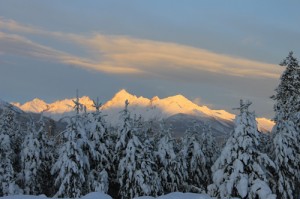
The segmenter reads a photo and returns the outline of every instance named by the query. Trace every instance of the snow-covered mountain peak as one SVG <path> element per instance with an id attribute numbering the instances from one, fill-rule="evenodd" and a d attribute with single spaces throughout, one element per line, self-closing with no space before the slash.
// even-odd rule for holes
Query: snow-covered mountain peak
<path id="1" fill-rule="evenodd" d="M 173 102 L 175 101 L 179 103 L 184 103 L 189 102 L 191 101 L 184 96 L 180 94 L 179 94 L 165 98 L 164 99 L 164 100 L 172 102 L 173 100 Z"/>
<path id="2" fill-rule="evenodd" d="M 83 97 L 79 98 L 79 102 L 84 105 L 88 107 L 92 107 L 93 105 L 93 101 L 90 97 L 86 96 L 81 96 Z"/>
<path id="3" fill-rule="evenodd" d="M 49 105 L 49 112 L 51 112 L 53 114 L 60 114 L 68 112 L 72 112 L 74 109 L 74 103 L 73 101 L 77 99 L 75 98 L 71 98 L 73 99 L 69 99 L 59 100 L 54 102 L 50 104 Z M 93 104 L 93 100 L 91 100 L 88 96 L 84 96 L 79 98 L 79 102 L 85 106 L 88 112 L 94 110 Z"/>
<path id="4" fill-rule="evenodd" d="M 160 98 L 156 96 L 150 99 L 144 97 L 131 94 L 124 89 L 123 89 L 116 93 L 113 98 L 105 103 L 102 108 L 110 122 L 117 122 L 119 111 L 123 109 L 125 100 L 129 100 L 129 107 L 128 107 L 132 114 L 141 115 L 147 120 L 155 118 L 159 118 L 161 119 L 170 117 L 177 114 L 191 115 L 196 117 L 207 118 L 212 118 L 218 121 L 224 121 L 233 122 L 235 115 L 224 110 L 214 110 L 206 106 L 197 105 L 186 97 L 180 94 L 160 99 Z M 45 115 L 57 120 L 65 116 L 74 114 L 74 102 L 75 98 L 61 100 L 48 104 L 42 100 L 36 98 L 33 100 L 22 105 L 18 103 L 12 103 L 16 106 L 25 111 L 29 112 L 44 113 Z M 271 130 L 274 123 L 266 118 L 257 118 L 259 129 L 264 129 Z M 84 96 L 78 99 L 86 108 L 87 111 L 94 111 L 93 102 L 88 96 Z"/>
<path id="5" fill-rule="evenodd" d="M 45 101 L 38 98 L 34 98 L 32 101 L 32 102 L 37 103 L 47 103 Z"/>
<path id="6" fill-rule="evenodd" d="M 116 93 L 112 99 L 114 101 L 122 100 L 121 101 L 128 99 L 128 100 L 134 98 L 135 100 L 136 96 L 131 94 L 124 89 L 123 89 L 121 90 L 120 91 Z"/>
<path id="7" fill-rule="evenodd" d="M 181 108 L 188 109 L 193 109 L 199 106 L 197 105 L 188 99 L 184 96 L 180 94 L 172 96 L 162 99 L 160 100 L 166 102 L 164 103 L 174 104 L 174 103 Z"/>
<path id="8" fill-rule="evenodd" d="M 269 119 L 265 118 L 258 118 L 256 119 L 258 123 L 258 129 L 265 131 L 265 130 L 270 131 L 271 131 L 273 127 L 275 124 L 275 122 Z"/>
<path id="9" fill-rule="evenodd" d="M 132 101 L 136 99 L 137 98 L 136 96 L 129 93 L 124 89 L 121 90 L 115 94 L 113 98 L 109 101 L 116 102 L 122 102 L 124 105 L 124 102 L 125 100 Z"/>
<path id="10" fill-rule="evenodd" d="M 152 97 L 150 101 L 153 102 L 160 100 L 161 99 L 157 96 L 153 96 L 155 97 Z"/>
<path id="11" fill-rule="evenodd" d="M 36 98 L 23 104 L 17 103 L 19 102 L 14 103 L 10 103 L 13 105 L 27 112 L 40 113 L 44 112 L 47 116 L 49 113 L 49 116 L 57 114 L 62 114 L 68 112 L 72 112 L 73 110 L 74 104 L 73 100 L 77 98 L 58 100 L 49 104 L 42 100 L 38 98 Z M 93 105 L 93 101 L 87 96 L 82 96 L 84 97 L 79 98 L 79 102 L 85 106 L 86 106 L 87 110 L 91 110 L 90 111 L 94 109 L 92 105 Z"/>
<path id="12" fill-rule="evenodd" d="M 31 101 L 29 101 L 23 104 L 18 103 L 12 104 L 18 107 L 24 111 L 28 112 L 32 112 L 37 113 L 43 112 L 43 111 L 48 109 L 48 104 L 44 101 L 38 98 L 35 98 Z"/>
<path id="13" fill-rule="evenodd" d="M 128 100 L 130 105 L 128 106 L 132 106 L 139 105 L 137 106 L 143 105 L 141 106 L 146 106 L 149 104 L 150 100 L 141 96 L 139 97 L 136 96 L 129 93 L 124 89 L 123 89 L 119 91 L 119 92 L 115 94 L 113 98 L 105 103 L 102 108 L 104 109 L 113 108 L 120 108 L 124 107 L 125 101 Z"/>
<path id="14" fill-rule="evenodd" d="M 39 106 L 45 106 L 48 104 L 46 102 L 38 98 L 34 98 L 32 101 L 24 104 L 23 105 L 29 104 L 28 105 L 32 104 L 30 105 L 34 105 L 38 107 Z"/>

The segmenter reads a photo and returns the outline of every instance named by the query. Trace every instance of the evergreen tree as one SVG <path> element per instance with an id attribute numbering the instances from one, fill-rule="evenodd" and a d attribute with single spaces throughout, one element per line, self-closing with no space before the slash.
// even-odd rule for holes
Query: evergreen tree
<path id="1" fill-rule="evenodd" d="M 5 132 L 10 138 L 11 147 L 13 151 L 11 155 L 11 160 L 15 173 L 19 173 L 21 170 L 20 154 L 22 142 L 23 140 L 23 133 L 21 133 L 20 126 L 16 119 L 15 113 L 12 108 L 13 107 L 9 107 L 5 109 L 4 109 L 2 114 L 1 117 L 1 123 L 0 125 L 2 126 L 1 131 Z"/>
<path id="2" fill-rule="evenodd" d="M 129 111 L 128 108 L 129 103 L 128 100 L 125 100 L 125 105 L 124 109 L 120 112 L 119 120 L 119 124 L 115 127 L 111 127 L 109 128 L 111 140 L 111 150 L 110 150 L 113 155 L 113 157 L 110 172 L 111 174 L 110 187 L 109 193 L 114 197 L 118 197 L 120 194 L 120 183 L 118 174 L 119 172 L 119 165 L 121 160 L 125 155 L 128 142 L 131 136 L 133 125 L 132 119 Z"/>
<path id="3" fill-rule="evenodd" d="M 153 170 L 154 166 L 153 157 L 150 150 L 152 146 L 144 133 L 142 133 L 143 129 L 141 123 L 136 121 L 141 121 L 142 119 L 137 120 L 133 121 L 130 117 L 130 114 L 128 110 L 128 100 L 125 103 L 125 109 L 121 113 L 121 118 L 123 119 L 123 123 L 122 127 L 119 132 L 118 141 L 116 146 L 121 148 L 123 145 L 124 151 L 119 151 L 120 157 L 120 161 L 118 167 L 118 177 L 120 185 L 120 190 L 119 194 L 121 198 L 133 198 L 139 196 L 152 194 L 156 195 L 158 191 L 157 182 L 153 182 L 158 179 L 157 173 Z M 138 135 L 144 135 L 144 141 L 145 145 L 141 142 Z"/>
<path id="4" fill-rule="evenodd" d="M 203 183 L 205 187 L 212 183 L 212 175 L 211 168 L 219 155 L 220 151 L 220 150 L 216 142 L 215 138 L 212 133 L 210 126 L 206 124 L 204 124 L 202 128 L 202 132 L 200 136 L 200 140 L 201 148 L 205 158 L 205 168 L 203 168 L 203 170 L 205 174 L 203 177 L 204 181 Z"/>
<path id="5" fill-rule="evenodd" d="M 181 187 L 185 185 L 185 178 L 184 180 L 185 175 L 183 175 L 177 172 L 182 169 L 177 161 L 176 155 L 174 149 L 174 140 L 168 127 L 167 129 L 165 124 L 162 124 L 160 130 L 158 137 L 156 149 L 155 154 L 156 158 L 156 162 L 158 166 L 158 172 L 161 179 L 160 178 L 162 189 L 162 193 L 166 193 L 178 191 Z"/>
<path id="6" fill-rule="evenodd" d="M 273 134 L 269 133 L 261 133 L 260 131 L 260 138 L 261 144 L 259 146 L 260 151 L 267 154 L 267 155 L 273 159 L 274 155 L 274 149 L 273 138 L 274 140 Z"/>
<path id="7" fill-rule="evenodd" d="M 109 178 L 108 171 L 110 171 L 111 167 L 112 160 L 110 151 L 111 139 L 109 135 L 103 115 L 100 110 L 101 105 L 97 99 L 97 102 L 94 101 L 94 107 L 96 108 L 96 112 L 90 114 L 90 118 L 87 125 L 88 125 L 89 140 L 91 145 L 93 148 L 94 152 L 92 152 L 93 156 L 90 157 L 90 164 L 91 170 L 89 176 L 89 186 L 91 191 L 97 191 L 107 193 L 109 186 Z"/>
<path id="8" fill-rule="evenodd" d="M 151 192 L 150 188 L 146 181 L 147 173 L 143 173 L 141 166 L 142 161 L 145 164 L 147 160 L 143 160 L 143 146 L 138 137 L 131 132 L 129 135 L 128 143 L 119 164 L 118 171 L 118 177 L 120 185 L 120 191 L 119 193 L 121 198 L 133 198 L 139 196 L 145 195 L 149 195 Z M 146 164 L 142 166 L 147 166 Z M 142 169 L 147 169 L 146 167 Z"/>
<path id="9" fill-rule="evenodd" d="M 277 184 L 278 195 L 282 198 L 294 198 L 295 195 L 299 195 L 299 192 L 297 188 L 300 184 L 300 94 L 299 90 L 300 86 L 300 67 L 297 59 L 293 56 L 293 52 L 290 52 L 288 56 L 280 65 L 287 67 L 280 78 L 280 83 L 275 90 L 276 94 L 272 97 L 276 102 L 274 106 L 275 113 L 275 117 L 274 119 L 276 123 L 273 129 L 274 137 L 275 162 L 277 166 L 278 177 Z"/>
<path id="10" fill-rule="evenodd" d="M 208 171 L 207 173 L 206 164 L 206 159 L 204 154 L 201 148 L 202 148 L 200 142 L 201 142 L 199 133 L 195 127 L 197 126 L 192 127 L 194 128 L 190 128 L 186 131 L 183 142 L 184 144 L 184 155 L 187 165 L 187 169 L 189 178 L 188 179 L 189 191 L 205 190 L 207 185 Z M 197 188 L 196 190 L 194 189 Z"/>
<path id="11" fill-rule="evenodd" d="M 83 139 L 85 134 L 85 131 L 81 123 L 79 114 L 74 117 L 70 118 L 70 121 L 64 133 L 64 142 L 61 147 L 59 151 L 59 156 L 53 167 L 51 171 L 52 175 L 56 176 L 55 182 L 55 186 L 59 189 L 55 195 L 57 197 L 69 197 L 76 198 L 82 196 L 88 192 L 86 181 L 87 181 L 86 177 L 89 171 L 89 162 L 88 157 L 82 148 L 84 143 Z"/>
<path id="12" fill-rule="evenodd" d="M 149 187 L 149 191 L 147 192 L 144 191 L 144 195 L 149 195 L 154 197 L 158 196 L 161 191 L 161 184 L 157 166 L 155 162 L 155 158 L 153 153 L 154 149 L 154 145 L 153 141 L 149 137 L 145 137 L 145 138 L 142 143 L 143 143 L 143 148 L 141 161 L 140 166 L 141 164 L 141 173 L 143 173 L 145 177 L 144 178 L 144 183 Z"/>
<path id="13" fill-rule="evenodd" d="M 120 120 L 122 123 L 120 127 L 117 139 L 117 143 L 116 144 L 115 149 L 117 152 L 118 157 L 116 158 L 121 157 L 122 153 L 124 153 L 124 149 L 126 149 L 127 145 L 132 129 L 132 121 L 128 107 L 129 103 L 127 99 L 125 102 L 125 107 L 123 111 L 121 111 L 120 116 Z M 119 162 L 118 160 L 117 162 Z"/>
<path id="14" fill-rule="evenodd" d="M 277 166 L 277 184 L 276 188 L 279 196 L 284 199 L 293 199 L 297 188 L 296 185 L 297 179 L 299 175 L 300 170 L 299 153 L 299 144 L 295 143 L 295 140 L 297 136 L 297 133 L 292 122 L 284 120 L 280 120 L 275 124 L 274 130 L 276 134 L 274 138 L 275 158 L 275 163 Z"/>
<path id="15" fill-rule="evenodd" d="M 125 102 L 125 109 L 120 112 L 120 116 L 119 121 L 120 119 L 121 124 L 117 130 L 117 133 L 114 145 L 115 145 L 114 150 L 113 165 L 113 173 L 117 173 L 118 172 L 118 168 L 120 161 L 124 156 L 129 138 L 132 130 L 132 121 L 128 107 L 129 103 L 127 99 Z M 115 179 L 118 179 L 118 177 L 114 175 Z"/>
<path id="16" fill-rule="evenodd" d="M 53 119 L 49 119 L 48 123 L 47 127 L 48 125 L 48 134 L 50 137 L 55 135 L 55 133 L 57 129 L 56 123 Z"/>
<path id="17" fill-rule="evenodd" d="M 259 137 L 254 113 L 249 112 L 248 108 L 251 103 L 244 103 L 241 99 L 240 113 L 237 117 L 235 123 L 236 126 L 234 132 L 228 140 L 219 158 L 217 159 L 212 168 L 213 176 L 213 184 L 208 187 L 211 195 L 222 198 L 229 198 L 234 197 L 252 199 L 265 199 L 276 198 L 276 195 L 273 194 L 268 184 L 269 169 L 274 169 L 275 166 L 271 159 L 265 154 L 260 152 L 258 149 L 259 142 L 258 141 Z"/>
<path id="18" fill-rule="evenodd" d="M 159 174 L 158 173 L 158 168 L 155 161 L 155 156 L 154 152 L 155 148 L 155 142 L 153 128 L 153 122 L 148 122 L 150 123 L 145 122 L 143 117 L 140 115 L 139 117 L 135 117 L 134 124 L 134 131 L 133 131 L 136 137 L 137 136 L 143 145 L 141 153 L 142 159 L 137 161 L 139 162 L 137 163 L 141 165 L 141 171 L 144 175 L 144 184 L 146 184 L 149 188 L 148 194 L 144 192 L 144 195 L 157 196 L 162 192 Z"/>
<path id="19" fill-rule="evenodd" d="M 299 92 L 300 84 L 300 66 L 298 60 L 293 56 L 293 52 L 290 52 L 288 56 L 284 59 L 280 65 L 286 67 L 285 70 L 281 76 L 280 80 L 280 84 L 278 86 L 275 90 L 276 94 L 270 97 L 276 101 L 274 107 L 275 113 L 275 119 L 274 117 L 275 122 L 282 120 L 288 120 L 293 122 L 297 131 L 300 126 L 300 90 Z"/>
<path id="20" fill-rule="evenodd" d="M 45 123 L 43 116 L 41 116 L 39 122 L 39 128 L 36 135 L 40 145 L 40 150 L 39 148 L 40 153 L 39 156 L 41 163 L 41 164 L 38 170 L 38 180 L 37 178 L 38 184 L 39 184 L 43 194 L 44 194 L 51 197 L 54 192 L 53 186 L 54 182 L 54 178 L 51 174 L 51 169 L 55 161 L 55 155 L 56 157 L 54 146 L 54 142 L 53 138 L 47 131 Z"/>
<path id="21" fill-rule="evenodd" d="M 174 147 L 174 151 L 176 156 L 175 161 L 172 166 L 173 172 L 175 174 L 176 178 L 175 177 L 175 182 L 177 185 L 177 191 L 182 192 L 186 192 L 190 190 L 187 181 L 189 177 L 188 174 L 188 169 L 187 162 L 185 156 L 185 152 L 183 148 L 183 146 L 182 139 L 179 139 L 175 140 L 176 147 Z"/>
<path id="22" fill-rule="evenodd" d="M 35 137 L 36 133 L 35 130 L 35 126 L 33 122 L 31 122 L 27 124 L 27 126 L 28 130 L 21 148 L 21 171 L 23 186 L 24 193 L 30 195 L 34 195 L 41 194 L 41 188 L 39 183 L 38 182 L 38 171 L 40 168 L 41 163 L 40 156 L 40 151 L 41 147 L 39 141 Z"/>
<path id="23" fill-rule="evenodd" d="M 0 128 L 0 196 L 4 196 L 16 194 L 20 193 L 20 189 L 18 187 L 15 183 L 15 175 L 11 160 L 12 155 L 13 151 L 11 147 L 11 143 L 9 135 L 5 132 L 3 127 L 3 123 L 1 121 Z"/>
<path id="24" fill-rule="evenodd" d="M 0 196 L 3 196 L 22 193 L 22 191 L 16 183 L 17 179 L 17 174 L 15 170 L 15 167 L 19 169 L 19 161 L 17 161 L 17 157 L 19 157 L 19 154 L 15 154 L 18 150 L 20 146 L 15 146 L 12 144 L 16 144 L 19 137 L 17 137 L 19 131 L 18 127 L 20 126 L 16 123 L 14 111 L 9 107 L 4 109 L 0 117 Z M 12 142 L 12 138 L 16 138 L 13 140 L 16 142 Z"/>
<path id="25" fill-rule="evenodd" d="M 89 183 L 88 185 L 91 192 L 98 192 L 107 193 L 109 189 L 109 180 L 110 180 L 108 172 L 104 169 L 101 170 L 97 168 L 91 170 L 89 176 Z"/>

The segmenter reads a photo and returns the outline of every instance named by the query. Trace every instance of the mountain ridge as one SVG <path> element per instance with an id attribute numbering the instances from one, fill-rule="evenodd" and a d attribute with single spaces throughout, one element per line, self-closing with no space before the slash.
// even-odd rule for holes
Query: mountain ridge
<path id="1" fill-rule="evenodd" d="M 211 117 L 215 119 L 229 121 L 233 122 L 235 115 L 224 110 L 214 110 L 204 105 L 198 105 L 193 102 L 184 96 L 180 94 L 163 98 L 155 96 L 150 99 L 144 97 L 131 94 L 124 89 L 122 89 L 114 95 L 111 99 L 104 103 L 101 109 L 107 115 L 107 119 L 112 122 L 118 120 L 118 112 L 123 109 L 125 100 L 129 100 L 129 109 L 134 114 L 143 116 L 147 121 L 154 118 L 159 119 L 164 119 L 180 113 L 188 115 L 192 115 L 198 117 Z M 74 105 L 73 101 L 75 98 L 59 100 L 51 103 L 47 103 L 40 99 L 36 98 L 31 101 L 25 102 L 24 104 L 16 103 L 12 103 L 13 105 L 26 112 L 41 113 L 56 120 L 58 120 L 63 117 L 74 114 L 74 110 L 73 109 Z M 257 118 L 259 130 L 260 129 L 271 131 L 274 124 L 272 121 L 266 118 Z M 93 100 L 86 96 L 78 98 L 81 104 L 85 105 L 87 111 L 94 111 Z"/>

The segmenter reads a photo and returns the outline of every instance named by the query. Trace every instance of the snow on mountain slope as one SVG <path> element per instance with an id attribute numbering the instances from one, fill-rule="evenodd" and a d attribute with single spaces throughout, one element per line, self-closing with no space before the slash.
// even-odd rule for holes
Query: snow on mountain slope
<path id="1" fill-rule="evenodd" d="M 118 120 L 118 112 L 123 109 L 125 100 L 128 99 L 129 103 L 129 110 L 130 110 L 137 115 L 143 115 L 146 120 L 154 118 L 160 119 L 169 117 L 180 113 L 190 115 L 201 117 L 212 117 L 217 120 L 221 119 L 222 120 L 232 121 L 235 119 L 235 115 L 224 110 L 213 110 L 205 106 L 200 106 L 194 103 L 182 95 L 177 95 L 161 99 L 156 96 L 150 100 L 146 98 L 142 97 L 138 97 L 129 93 L 123 89 L 116 94 L 110 101 L 106 102 L 103 106 L 103 110 L 108 116 L 109 120 L 114 121 Z M 270 131 L 274 125 L 272 121 L 265 118 L 257 118 L 258 124 L 258 129 L 266 131 Z M 111 113 L 113 109 L 114 114 Z"/>
<path id="2" fill-rule="evenodd" d="M 122 90 L 115 94 L 113 98 L 104 104 L 102 108 L 105 109 L 112 108 L 110 107 L 117 108 L 121 108 L 121 110 L 124 106 L 124 101 L 127 99 L 130 103 L 131 106 L 145 106 L 149 105 L 150 100 L 146 98 L 142 97 L 138 97 L 127 92 L 126 90 L 122 89 Z"/>
<path id="3" fill-rule="evenodd" d="M 50 114 L 61 114 L 67 112 L 72 112 L 74 108 L 74 104 L 73 100 L 76 100 L 76 98 L 72 98 L 74 99 L 67 99 L 56 101 L 48 105 L 50 109 L 45 111 L 52 113 Z M 84 97 L 79 98 L 79 102 L 85 106 L 88 112 L 94 110 L 93 103 L 93 101 L 87 96 L 82 96 Z"/>
<path id="4" fill-rule="evenodd" d="M 10 106 L 9 105 L 9 103 L 5 102 L 5 101 L 0 99 L 0 107 L 2 108 Z"/>
<path id="5" fill-rule="evenodd" d="M 37 98 L 36 98 L 31 101 L 27 102 L 22 105 L 19 103 L 12 103 L 12 105 L 16 106 L 23 110 L 24 111 L 28 112 L 39 113 L 47 109 L 48 107 L 48 105 L 44 101 Z"/>
<path id="6" fill-rule="evenodd" d="M 107 120 L 114 124 L 119 120 L 119 112 L 123 109 L 125 100 L 129 100 L 129 110 L 137 116 L 142 115 L 145 120 L 156 119 L 164 119 L 177 114 L 182 114 L 191 115 L 199 117 L 204 117 L 213 118 L 220 121 L 234 121 L 235 115 L 224 110 L 213 110 L 206 106 L 200 106 L 194 103 L 182 95 L 177 95 L 161 99 L 156 96 L 151 99 L 136 96 L 129 93 L 123 89 L 114 95 L 112 99 L 108 101 L 102 106 L 102 110 L 107 116 Z M 73 109 L 74 105 L 73 101 L 75 99 L 65 99 L 48 104 L 41 100 L 35 99 L 22 105 L 18 103 L 12 103 L 16 106 L 25 111 L 38 113 L 43 112 L 45 115 L 57 120 L 65 116 L 75 114 Z M 266 118 L 257 118 L 259 128 L 270 131 L 274 123 Z M 86 106 L 86 111 L 94 111 L 93 102 L 88 96 L 84 96 L 79 99 L 79 102 Z"/>
<path id="7" fill-rule="evenodd" d="M 13 110 L 18 113 L 22 113 L 23 111 L 19 108 L 1 99 L 0 100 L 0 110 L 6 108 L 11 108 Z"/>
<path id="8" fill-rule="evenodd" d="M 188 99 L 182 95 L 177 95 L 161 99 L 155 95 L 151 100 L 143 97 L 138 97 L 134 95 L 129 94 L 126 90 L 123 89 L 116 94 L 113 98 L 104 104 L 102 108 L 105 113 L 106 110 L 117 109 L 119 111 L 123 109 L 125 100 L 128 99 L 129 103 L 129 109 L 133 111 L 136 115 L 143 115 L 147 119 L 151 119 L 151 117 L 161 118 L 165 118 L 179 113 L 190 115 L 219 118 L 232 121 L 236 116 L 223 110 L 212 110 L 205 106 L 199 106 Z"/>
<path id="9" fill-rule="evenodd" d="M 74 105 L 73 100 L 75 100 L 75 98 L 69 99 L 59 100 L 52 103 L 48 104 L 42 100 L 37 98 L 36 98 L 31 101 L 27 102 L 23 104 L 13 102 L 11 104 L 19 108 L 24 111 L 28 112 L 37 113 L 42 113 L 46 116 L 48 116 L 52 118 L 53 119 L 58 120 L 63 117 L 68 116 L 73 114 L 73 109 Z M 80 103 L 84 104 L 86 107 L 87 111 L 94 111 L 93 102 L 89 97 L 85 96 L 84 96 L 79 99 Z"/>
<path id="10" fill-rule="evenodd" d="M 274 122 L 266 118 L 258 118 L 256 119 L 258 123 L 258 128 L 263 131 L 266 130 L 270 132 L 271 132 L 273 127 L 275 124 Z"/>

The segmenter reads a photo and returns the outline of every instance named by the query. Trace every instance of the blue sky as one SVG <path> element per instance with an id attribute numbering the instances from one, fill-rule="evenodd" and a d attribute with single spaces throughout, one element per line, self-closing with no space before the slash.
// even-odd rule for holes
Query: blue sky
<path id="1" fill-rule="evenodd" d="M 135 94 L 150 97 L 157 95 L 163 97 L 180 93 L 191 99 L 214 108 L 232 111 L 232 107 L 236 107 L 240 98 L 252 100 L 258 116 L 272 117 L 273 102 L 269 99 L 278 83 L 278 79 L 283 69 L 277 65 L 292 49 L 299 58 L 300 54 L 300 15 L 299 11 L 300 1 L 232 1 L 179 1 L 169 0 L 161 1 L 155 0 L 149 1 L 139 0 L 121 1 L 103 0 L 72 1 L 8 0 L 0 2 L 0 96 L 3 100 L 24 102 L 39 97 L 48 102 L 55 100 L 74 96 L 77 87 L 82 95 L 88 95 L 94 98 L 98 96 L 104 101 L 112 97 L 114 93 L 123 88 Z"/>

